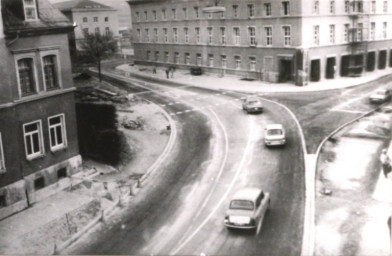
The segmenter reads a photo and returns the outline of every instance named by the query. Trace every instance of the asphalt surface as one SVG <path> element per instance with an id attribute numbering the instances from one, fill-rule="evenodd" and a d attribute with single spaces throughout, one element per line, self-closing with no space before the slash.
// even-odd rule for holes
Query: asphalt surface
<path id="1" fill-rule="evenodd" d="M 304 206 L 304 157 L 297 127 L 287 112 L 273 103 L 264 102 L 265 112 L 258 115 L 248 115 L 241 110 L 240 95 L 231 94 L 190 87 L 164 87 L 139 81 L 132 82 L 150 89 L 130 88 L 131 84 L 117 81 L 118 86 L 124 86 L 134 93 L 156 103 L 167 110 L 175 121 L 179 136 L 175 149 L 169 160 L 157 172 L 150 176 L 150 180 L 129 205 L 113 220 L 104 226 L 97 228 L 64 253 L 71 254 L 177 254 L 252 255 L 300 255 L 302 241 Z M 223 226 L 223 220 L 229 199 L 238 189 L 245 186 L 258 186 L 271 194 L 271 209 L 265 218 L 260 232 L 230 232 Z M 264 126 L 270 123 L 282 123 L 286 130 L 287 146 L 278 148 L 266 148 L 263 143 L 263 134 Z"/>

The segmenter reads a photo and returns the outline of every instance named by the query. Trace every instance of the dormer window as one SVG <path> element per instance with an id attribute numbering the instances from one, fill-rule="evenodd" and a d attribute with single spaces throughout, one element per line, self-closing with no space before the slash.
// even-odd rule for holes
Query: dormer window
<path id="1" fill-rule="evenodd" d="M 23 0 L 24 7 L 25 19 L 27 21 L 36 20 L 38 19 L 37 10 L 36 0 Z"/>

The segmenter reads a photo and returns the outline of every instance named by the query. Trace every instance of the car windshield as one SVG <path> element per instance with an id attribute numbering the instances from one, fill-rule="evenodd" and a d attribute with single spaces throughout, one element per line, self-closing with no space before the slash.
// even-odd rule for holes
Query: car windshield
<path id="1" fill-rule="evenodd" d="M 280 129 L 271 129 L 267 131 L 267 134 L 270 135 L 282 135 L 283 133 L 284 132 Z"/>
<path id="2" fill-rule="evenodd" d="M 249 106 L 250 105 L 254 105 L 259 103 L 259 101 L 255 100 L 250 100 L 252 101 L 248 101 Z"/>
<path id="3" fill-rule="evenodd" d="M 379 95 L 384 96 L 386 93 L 386 91 L 377 91 L 376 94 Z"/>
<path id="4" fill-rule="evenodd" d="M 232 200 L 230 204 L 230 209 L 248 210 L 254 210 L 254 205 L 252 201 L 244 200 Z"/>

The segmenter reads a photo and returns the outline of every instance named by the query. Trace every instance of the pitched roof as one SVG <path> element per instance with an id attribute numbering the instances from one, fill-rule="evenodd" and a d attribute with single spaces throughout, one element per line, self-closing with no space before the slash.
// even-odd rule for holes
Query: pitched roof
<path id="1" fill-rule="evenodd" d="M 90 11 L 93 10 L 115 10 L 114 8 L 104 5 L 100 3 L 89 0 L 72 0 L 70 1 L 60 2 L 53 5 L 61 11 L 82 10 Z"/>
<path id="2" fill-rule="evenodd" d="M 23 4 L 21 0 L 1 0 L 2 12 L 4 28 L 5 35 L 12 33 L 35 30 L 34 31 L 51 29 L 60 28 L 66 28 L 68 29 L 73 28 L 73 24 L 57 9 L 50 4 L 48 0 L 36 0 L 38 8 L 37 10 L 39 18 L 37 21 L 26 22 L 24 17 Z"/>

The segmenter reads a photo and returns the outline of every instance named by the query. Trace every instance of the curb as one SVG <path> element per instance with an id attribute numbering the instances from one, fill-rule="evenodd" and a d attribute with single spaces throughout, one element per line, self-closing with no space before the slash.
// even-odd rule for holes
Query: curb
<path id="1" fill-rule="evenodd" d="M 359 83 L 341 87 L 331 88 L 317 88 L 310 90 L 289 90 L 267 91 L 251 91 L 253 90 L 246 91 L 236 90 L 224 88 L 211 88 L 205 87 L 195 84 L 181 82 L 171 81 L 168 79 L 164 79 L 147 75 L 135 73 L 135 72 L 123 70 L 116 67 L 116 70 L 124 72 L 126 77 L 142 78 L 150 80 L 156 82 L 162 82 L 173 85 L 178 86 L 189 86 L 196 87 L 216 91 L 220 90 L 224 90 L 243 93 L 301 93 L 308 92 L 327 91 L 341 89 L 346 88 L 350 88 L 363 85 L 372 82 L 383 79 L 388 77 L 392 78 L 392 74 L 385 74 L 378 77 L 365 82 L 361 82 Z M 302 87 L 300 86 L 297 86 L 293 84 L 294 89 L 295 88 Z M 303 86 L 305 88 L 310 88 L 306 86 Z M 91 67 L 89 70 L 92 71 Z M 97 72 L 96 70 L 92 72 Z"/>

